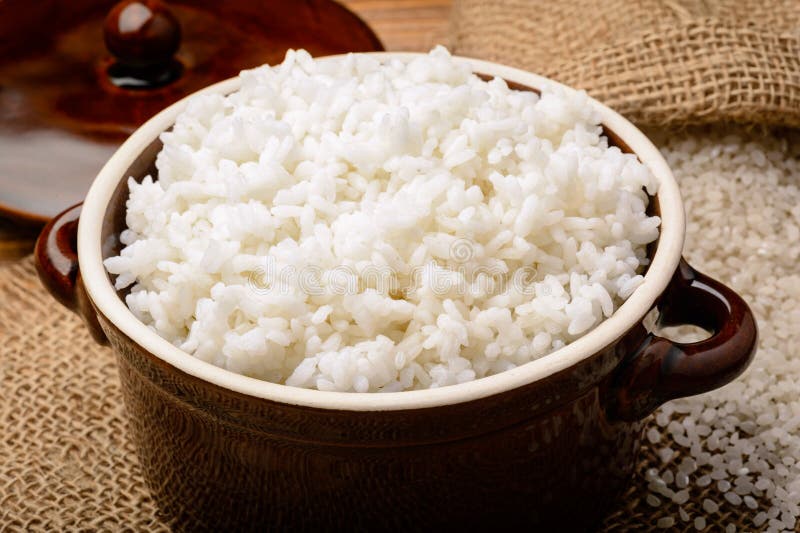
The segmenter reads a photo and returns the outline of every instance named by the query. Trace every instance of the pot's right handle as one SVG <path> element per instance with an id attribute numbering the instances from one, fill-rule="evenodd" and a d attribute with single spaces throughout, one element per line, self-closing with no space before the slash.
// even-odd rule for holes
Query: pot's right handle
<path id="1" fill-rule="evenodd" d="M 626 358 L 616 370 L 610 386 L 608 413 L 610 419 L 630 421 L 643 419 L 666 401 L 709 391 L 729 383 L 745 370 L 755 353 L 757 342 L 757 325 L 752 312 L 740 296 L 724 285 L 698 272 L 682 259 L 676 272 L 658 306 L 660 313 L 658 326 L 693 324 L 713 333 L 709 339 L 692 343 L 682 343 L 669 340 L 650 333 L 636 350 Z"/>
<path id="2" fill-rule="evenodd" d="M 78 225 L 82 204 L 78 204 L 62 212 L 46 224 L 37 240 L 34 253 L 35 263 L 40 280 L 53 297 L 66 307 L 82 317 L 95 341 L 102 345 L 108 345 L 108 341 L 99 324 L 96 313 L 86 292 L 80 276 L 77 249 L 77 237 Z"/>

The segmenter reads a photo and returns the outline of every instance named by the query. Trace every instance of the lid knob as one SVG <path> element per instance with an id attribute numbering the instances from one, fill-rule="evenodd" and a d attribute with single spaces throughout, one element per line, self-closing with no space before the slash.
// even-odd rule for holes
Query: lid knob
<path id="1" fill-rule="evenodd" d="M 135 89 L 152 88 L 165 85 L 176 79 L 181 74 L 181 65 L 173 57 L 180 45 L 181 32 L 180 25 L 177 19 L 164 3 L 158 0 L 123 0 L 115 5 L 107 15 L 104 25 L 104 35 L 106 46 L 117 61 L 109 67 L 108 72 L 112 82 L 121 87 Z"/>

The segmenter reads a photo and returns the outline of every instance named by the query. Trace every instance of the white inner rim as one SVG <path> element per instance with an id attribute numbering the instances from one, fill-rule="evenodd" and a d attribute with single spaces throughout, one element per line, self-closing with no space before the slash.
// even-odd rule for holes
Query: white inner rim
<path id="1" fill-rule="evenodd" d="M 591 356 L 614 341 L 639 321 L 653 306 L 656 299 L 668 284 L 680 259 L 685 229 L 684 211 L 677 185 L 665 161 L 655 146 L 634 126 L 620 115 L 592 99 L 605 125 L 620 137 L 650 169 L 659 181 L 659 197 L 662 221 L 658 250 L 641 286 L 614 314 L 589 333 L 553 353 L 508 371 L 462 384 L 433 389 L 386 393 L 325 392 L 282 385 L 240 375 L 202 361 L 177 348 L 138 320 L 117 295 L 102 264 L 101 239 L 102 221 L 110 198 L 126 171 L 139 154 L 165 130 L 170 128 L 187 103 L 183 99 L 159 113 L 131 135 L 100 171 L 84 202 L 78 230 L 78 246 L 81 276 L 89 296 L 101 313 L 143 348 L 181 371 L 224 388 L 251 396 L 283 403 L 329 409 L 365 411 L 413 409 L 460 403 L 504 392 L 550 376 Z M 541 87 L 545 78 L 517 69 L 483 61 L 458 57 L 457 61 L 470 64 L 474 72 L 496 76 L 534 88 Z M 208 87 L 200 92 L 228 94 L 241 86 L 237 77 Z M 412 59 L 418 53 L 372 53 L 379 58 Z"/>

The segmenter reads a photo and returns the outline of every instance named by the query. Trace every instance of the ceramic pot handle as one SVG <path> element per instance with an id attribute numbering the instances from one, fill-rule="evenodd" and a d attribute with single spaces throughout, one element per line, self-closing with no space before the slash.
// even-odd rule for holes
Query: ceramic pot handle
<path id="1" fill-rule="evenodd" d="M 643 419 L 667 400 L 698 394 L 718 388 L 732 381 L 746 369 L 755 353 L 757 342 L 757 326 L 753 314 L 742 298 L 726 286 L 696 271 L 682 259 L 670 284 L 658 304 L 660 313 L 658 326 L 693 324 L 713 333 L 709 339 L 692 343 L 682 343 L 669 340 L 649 333 L 641 345 L 627 357 L 616 371 L 611 384 L 609 411 L 610 418 L 629 421 Z"/>
<path id="2" fill-rule="evenodd" d="M 77 240 L 78 224 L 82 203 L 70 208 L 58 215 L 45 225 L 36 243 L 35 250 L 35 262 L 39 277 L 46 289 L 63 305 L 82 317 L 94 339 L 102 345 L 108 345 L 108 341 L 98 322 L 97 316 L 83 285 L 78 267 Z"/>

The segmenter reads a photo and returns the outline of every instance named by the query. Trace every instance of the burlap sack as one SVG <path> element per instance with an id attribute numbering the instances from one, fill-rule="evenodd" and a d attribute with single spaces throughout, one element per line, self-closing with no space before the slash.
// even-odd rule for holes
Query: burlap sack
<path id="1" fill-rule="evenodd" d="M 523 68 L 585 90 L 640 125 L 678 126 L 726 121 L 800 127 L 800 0 L 455 0 L 451 23 L 451 43 L 454 53 L 495 61 Z"/>

